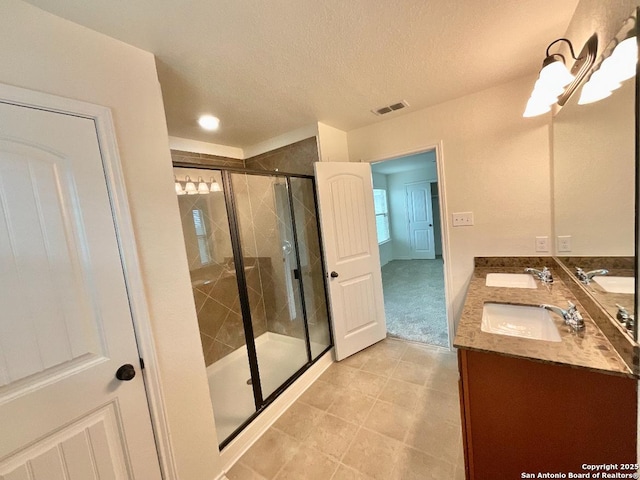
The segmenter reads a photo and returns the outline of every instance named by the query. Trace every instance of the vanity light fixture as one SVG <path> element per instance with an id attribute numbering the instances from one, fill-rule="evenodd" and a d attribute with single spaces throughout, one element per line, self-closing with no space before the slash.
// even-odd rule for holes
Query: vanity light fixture
<path id="1" fill-rule="evenodd" d="M 597 38 L 594 34 L 587 42 L 580 54 L 576 57 L 572 44 L 567 38 L 561 38 L 553 42 L 547 47 L 546 54 L 541 70 L 523 115 L 525 117 L 534 117 L 549 112 L 554 102 L 563 105 L 575 90 L 594 62 L 597 51 Z M 574 62 L 570 72 L 565 63 L 565 57 L 559 53 L 550 54 L 550 48 L 559 42 L 564 42 L 568 44 Z"/>
<path id="2" fill-rule="evenodd" d="M 192 181 L 189 176 L 186 176 L 184 180 L 179 180 L 175 176 L 175 190 L 177 195 L 183 195 L 208 194 L 211 192 L 221 192 L 222 190 L 218 182 L 212 177 L 209 183 L 205 182 L 202 177 L 199 177 L 197 182 Z"/>
<path id="3" fill-rule="evenodd" d="M 619 88 L 623 82 L 635 76 L 636 74 L 638 58 L 638 47 L 635 29 L 631 29 L 625 37 L 617 42 L 610 55 L 602 61 L 598 68 L 592 73 L 587 83 L 583 86 L 580 98 L 578 102 L 581 105 L 592 103 L 606 98 L 612 94 L 612 92 Z"/>

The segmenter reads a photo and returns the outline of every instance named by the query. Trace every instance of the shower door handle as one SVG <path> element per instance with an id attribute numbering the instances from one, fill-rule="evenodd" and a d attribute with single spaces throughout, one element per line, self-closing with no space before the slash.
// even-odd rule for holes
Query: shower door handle
<path id="1" fill-rule="evenodd" d="M 339 275 L 336 271 L 333 271 L 330 273 L 330 277 L 333 278 L 337 278 Z"/>

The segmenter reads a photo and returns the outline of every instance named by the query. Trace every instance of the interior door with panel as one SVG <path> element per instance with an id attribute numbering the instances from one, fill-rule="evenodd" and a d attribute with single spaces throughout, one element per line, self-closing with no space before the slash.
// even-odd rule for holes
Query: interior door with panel
<path id="1" fill-rule="evenodd" d="M 406 185 L 406 191 L 409 235 L 410 239 L 411 255 L 411 259 L 435 259 L 435 252 L 432 203 L 431 194 L 431 184 L 428 182 L 419 182 Z"/>
<path id="2" fill-rule="evenodd" d="M 160 472 L 121 260 L 95 119 L 14 104 L 0 99 L 0 426 L 0 480 L 25 480 L 160 479 Z M 0 90 L 0 98 L 8 99 L 9 88 Z"/>
<path id="3" fill-rule="evenodd" d="M 336 360 L 341 360 L 385 338 L 386 328 L 384 305 L 372 186 L 371 169 L 369 163 L 327 162 L 316 162 L 315 168 L 320 219 L 327 268 L 333 328 Z"/>

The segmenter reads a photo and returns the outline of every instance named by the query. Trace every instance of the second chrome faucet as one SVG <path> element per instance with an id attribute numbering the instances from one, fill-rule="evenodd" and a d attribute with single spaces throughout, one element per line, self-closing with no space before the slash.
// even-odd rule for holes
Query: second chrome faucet
<path id="1" fill-rule="evenodd" d="M 529 273 L 535 276 L 539 279 L 545 284 L 549 284 L 553 283 L 553 277 L 550 270 L 546 266 L 541 270 L 537 270 L 533 268 L 525 268 L 524 271 L 525 273 Z"/>
<path id="2" fill-rule="evenodd" d="M 603 276 L 608 274 L 610 272 L 606 269 L 598 269 L 586 272 L 580 267 L 576 267 L 576 275 L 579 280 L 584 284 L 589 284 L 592 278 L 597 275 Z"/>

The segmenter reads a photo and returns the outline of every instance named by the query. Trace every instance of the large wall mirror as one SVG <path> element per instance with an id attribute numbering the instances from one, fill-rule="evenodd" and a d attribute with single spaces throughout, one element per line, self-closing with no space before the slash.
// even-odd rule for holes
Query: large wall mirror
<path id="1" fill-rule="evenodd" d="M 608 97 L 593 103 L 579 105 L 582 87 L 578 89 L 553 120 L 553 162 L 554 226 L 556 238 L 565 237 L 565 242 L 556 242 L 556 257 L 574 274 L 576 278 L 610 316 L 613 323 L 632 340 L 638 341 L 637 325 L 624 319 L 624 314 L 636 315 L 636 219 L 637 215 L 636 188 L 638 157 L 636 147 L 638 127 L 636 117 L 638 75 L 625 81 Z M 599 67 L 603 59 L 611 55 L 613 48 L 625 38 L 636 33 L 636 11 L 603 51 L 600 59 L 596 61 L 595 70 Z M 610 39 L 598 39 L 606 45 Z"/>

